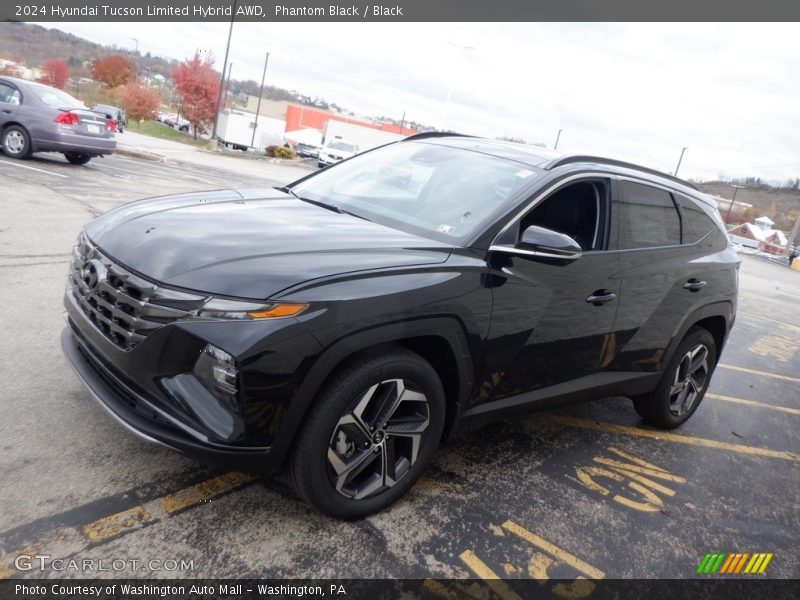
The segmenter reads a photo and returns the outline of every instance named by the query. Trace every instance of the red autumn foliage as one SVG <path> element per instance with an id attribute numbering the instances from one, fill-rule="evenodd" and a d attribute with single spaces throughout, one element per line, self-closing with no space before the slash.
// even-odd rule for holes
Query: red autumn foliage
<path id="1" fill-rule="evenodd" d="M 49 59 L 42 64 L 41 68 L 43 75 L 37 81 L 63 90 L 69 77 L 69 72 L 67 64 L 63 61 L 58 59 Z"/>
<path id="2" fill-rule="evenodd" d="M 101 82 L 109 88 L 114 88 L 134 80 L 137 74 L 138 68 L 135 62 L 123 56 L 114 54 L 103 58 L 95 59 L 92 63 L 92 75 L 95 80 Z"/>
<path id="3" fill-rule="evenodd" d="M 198 129 L 214 120 L 220 84 L 219 75 L 213 68 L 214 60 L 210 54 L 202 58 L 198 52 L 192 58 L 187 60 L 172 71 L 172 80 L 176 89 L 181 96 L 181 115 L 192 124 L 196 139 Z"/>
<path id="4" fill-rule="evenodd" d="M 151 119 L 154 113 L 158 108 L 160 104 L 160 97 L 156 90 L 146 88 L 134 82 L 128 82 L 122 89 L 120 98 L 122 104 L 126 111 L 129 120 Z"/>

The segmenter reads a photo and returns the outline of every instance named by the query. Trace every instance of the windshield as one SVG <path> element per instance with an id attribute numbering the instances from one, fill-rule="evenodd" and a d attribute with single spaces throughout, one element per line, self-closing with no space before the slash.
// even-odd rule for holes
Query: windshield
<path id="1" fill-rule="evenodd" d="M 355 145 L 339 141 L 335 141 L 330 143 L 327 147 L 331 149 L 339 150 L 349 152 L 355 152 Z"/>
<path id="2" fill-rule="evenodd" d="M 45 104 L 51 107 L 58 108 L 86 108 L 83 103 L 65 92 L 57 89 L 39 85 L 32 85 L 31 88 L 34 94 Z"/>
<path id="3" fill-rule="evenodd" d="M 517 162 L 467 150 L 425 143 L 402 142 L 380 148 L 323 171 L 293 187 L 291 191 L 301 198 L 332 204 L 343 210 L 371 220 L 439 240 L 460 244 L 472 237 L 489 217 L 505 205 L 512 196 L 538 176 L 540 169 Z"/>

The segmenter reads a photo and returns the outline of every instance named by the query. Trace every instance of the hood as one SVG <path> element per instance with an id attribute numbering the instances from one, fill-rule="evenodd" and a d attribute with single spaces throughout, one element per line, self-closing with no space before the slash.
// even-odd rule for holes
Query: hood
<path id="1" fill-rule="evenodd" d="M 273 189 L 263 190 L 230 190 L 170 196 L 136 202 L 114 209 L 87 225 L 85 234 L 112 259 L 147 278 L 167 285 L 218 295 L 262 300 L 294 285 L 317 278 L 372 269 L 442 263 L 449 256 L 452 246 L 307 203 Z"/>

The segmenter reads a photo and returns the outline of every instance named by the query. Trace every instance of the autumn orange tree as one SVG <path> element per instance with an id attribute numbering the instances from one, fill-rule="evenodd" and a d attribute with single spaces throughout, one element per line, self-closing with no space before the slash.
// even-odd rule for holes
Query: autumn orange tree
<path id="1" fill-rule="evenodd" d="M 123 85 L 135 79 L 137 74 L 138 68 L 135 62 L 121 55 L 115 54 L 98 59 L 95 59 L 92 63 L 92 75 L 95 80 L 101 82 L 110 89 Z"/>
<path id="2" fill-rule="evenodd" d="M 219 74 L 213 69 L 214 61 L 213 56 L 209 54 L 202 58 L 198 52 L 192 58 L 187 60 L 172 71 L 172 77 L 173 85 L 181 96 L 182 116 L 193 126 L 195 140 L 197 136 L 197 130 L 205 124 L 212 122 L 215 117 L 217 99 L 219 91 Z"/>
<path id="3" fill-rule="evenodd" d="M 160 104 L 160 97 L 156 90 L 146 88 L 134 82 L 129 82 L 122 88 L 121 95 L 121 102 L 126 111 L 129 120 L 136 120 L 152 118 L 153 114 L 158 108 Z"/>
<path id="4" fill-rule="evenodd" d="M 69 70 L 67 65 L 64 61 L 57 59 L 49 59 L 41 65 L 42 76 L 37 79 L 37 81 L 63 90 L 69 77 Z"/>

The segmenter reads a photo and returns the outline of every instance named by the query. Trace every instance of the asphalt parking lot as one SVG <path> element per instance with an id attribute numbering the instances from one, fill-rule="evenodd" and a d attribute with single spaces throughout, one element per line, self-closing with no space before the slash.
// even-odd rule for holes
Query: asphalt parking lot
<path id="1" fill-rule="evenodd" d="M 703 405 L 685 426 L 669 434 L 643 426 L 627 399 L 610 398 L 487 427 L 441 449 L 428 476 L 391 509 L 354 524 L 330 520 L 297 501 L 280 483 L 216 470 L 164 449 L 142 443 L 113 423 L 68 369 L 58 341 L 63 324 L 61 300 L 71 246 L 81 226 L 95 215 L 129 200 L 190 190 L 278 185 L 287 182 L 274 177 L 265 162 L 263 178 L 219 169 L 114 156 L 77 168 L 48 155 L 17 163 L 0 154 L 0 403 L 2 430 L 0 441 L 0 577 L 384 577 L 455 578 L 530 577 L 559 579 L 592 578 L 691 578 L 706 553 L 772 554 L 761 578 L 800 578 L 800 510 L 800 272 L 745 256 L 742 262 L 738 319 Z M 99 572 L 15 567 L 14 557 L 35 554 L 77 560 L 127 561 L 124 569 Z M 453 582 L 453 589 L 431 586 L 432 595 L 470 594 Z M 502 596 L 505 591 L 495 583 L 490 593 Z"/>

